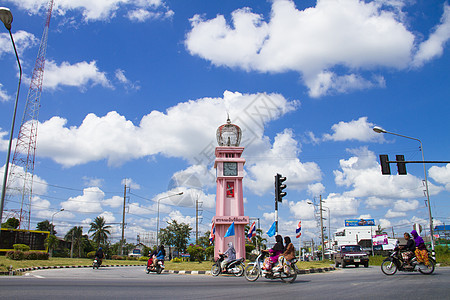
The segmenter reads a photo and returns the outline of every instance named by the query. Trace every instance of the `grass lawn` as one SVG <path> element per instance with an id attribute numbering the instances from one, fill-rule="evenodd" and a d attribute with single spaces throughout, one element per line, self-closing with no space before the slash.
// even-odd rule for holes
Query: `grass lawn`
<path id="1" fill-rule="evenodd" d="M 93 260 L 85 258 L 51 258 L 48 260 L 13 260 L 9 259 L 4 256 L 0 256 L 0 272 L 8 271 L 8 267 L 11 265 L 14 270 L 24 268 L 44 266 L 91 266 Z M 184 262 L 176 263 L 167 261 L 165 264 L 167 270 L 184 270 L 209 271 L 213 263 L 209 261 L 205 261 L 200 263 L 196 262 Z M 297 264 L 300 269 L 305 269 L 329 267 L 333 265 L 333 261 L 327 261 L 298 262 Z M 104 260 L 102 265 L 137 265 L 146 266 L 146 261 L 129 260 Z"/>

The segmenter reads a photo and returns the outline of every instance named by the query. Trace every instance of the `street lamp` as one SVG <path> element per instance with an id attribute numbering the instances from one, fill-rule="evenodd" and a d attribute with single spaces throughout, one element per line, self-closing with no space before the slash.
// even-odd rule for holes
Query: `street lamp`
<path id="1" fill-rule="evenodd" d="M 53 213 L 52 217 L 51 226 L 51 235 L 53 235 L 53 217 L 60 212 L 64 211 L 64 208 L 63 208 L 58 211 L 54 213 Z"/>
<path id="2" fill-rule="evenodd" d="M 429 196 L 428 183 L 426 169 L 424 156 L 423 147 L 422 143 L 420 139 L 407 136 L 391 132 L 389 132 L 382 128 L 378 126 L 376 126 L 372 129 L 377 133 L 385 133 L 394 135 L 414 140 L 418 141 L 420 144 L 420 150 L 422 154 L 422 159 L 424 171 L 425 184 L 426 190 L 429 218 L 430 228 L 431 242 L 432 252 L 432 256 L 435 257 L 434 235 L 433 226 L 433 222 L 431 209 L 431 205 Z"/>
<path id="3" fill-rule="evenodd" d="M 157 235 L 156 246 L 158 246 L 159 240 L 159 208 L 160 200 L 168 198 L 174 196 L 178 195 L 182 195 L 183 193 L 184 192 L 180 192 L 175 194 L 174 194 L 163 197 L 158 199 L 157 202 Z"/>
<path id="4" fill-rule="evenodd" d="M 0 19 L 4 24 L 6 28 L 9 32 L 12 43 L 15 53 L 19 68 L 19 79 L 14 109 L 11 126 L 10 133 L 9 142 L 5 167 L 3 179 L 3 183 L 2 187 L 0 207 L 0 223 L 2 220 L 4 205 L 6 192 L 6 188 L 9 166 L 10 156 L 12 144 L 12 140 L 14 128 L 18 102 L 19 93 L 22 75 L 22 70 L 20 62 L 14 41 L 11 31 L 11 25 L 13 18 L 11 11 L 7 8 L 3 7 L 0 7 Z"/>

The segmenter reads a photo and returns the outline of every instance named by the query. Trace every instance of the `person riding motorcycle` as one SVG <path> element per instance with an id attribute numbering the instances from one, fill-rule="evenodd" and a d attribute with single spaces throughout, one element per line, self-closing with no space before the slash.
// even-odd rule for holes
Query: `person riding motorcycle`
<path id="1" fill-rule="evenodd" d="M 226 269 L 226 265 L 230 262 L 236 259 L 236 251 L 234 247 L 232 242 L 229 242 L 228 245 L 228 249 L 223 253 L 218 252 L 220 253 L 218 254 L 222 254 L 226 256 L 226 260 L 225 258 L 221 263 L 221 267 L 224 271 Z"/>
<path id="2" fill-rule="evenodd" d="M 264 269 L 267 271 L 271 271 L 273 266 L 278 260 L 279 256 L 284 252 L 283 239 L 281 235 L 276 235 L 275 237 L 276 243 L 271 249 L 267 250 L 262 250 L 262 252 L 264 252 L 269 253 L 269 257 L 265 258 L 264 263 Z"/>
<path id="3" fill-rule="evenodd" d="M 97 251 L 95 253 L 94 257 L 98 258 L 97 259 L 97 260 L 99 267 L 102 263 L 102 261 L 104 257 L 104 253 L 102 249 L 102 247 L 99 247 Z"/>
<path id="4" fill-rule="evenodd" d="M 149 267 L 153 266 L 154 257 L 156 257 L 157 251 L 155 250 L 153 251 L 149 251 L 149 258 L 147 263 L 147 267 Z"/>
<path id="5" fill-rule="evenodd" d="M 295 249 L 291 241 L 290 237 L 287 236 L 283 238 L 285 243 L 284 248 L 284 252 L 279 256 L 278 260 L 278 264 L 277 268 L 280 269 L 287 265 L 289 265 L 291 260 L 295 258 Z"/>
<path id="6" fill-rule="evenodd" d="M 418 234 L 416 230 L 413 230 L 411 233 L 414 238 L 415 243 L 416 247 L 415 251 L 415 255 L 419 263 L 423 263 L 426 265 L 428 265 L 429 264 L 428 259 L 428 252 L 425 245 L 424 240 Z"/>
<path id="7" fill-rule="evenodd" d="M 158 253 L 157 251 L 156 257 L 157 258 L 153 259 L 153 266 L 156 267 L 156 266 L 159 260 L 160 261 L 164 261 L 164 260 L 166 253 L 163 245 L 162 244 L 159 248 Z"/>
<path id="8" fill-rule="evenodd" d="M 400 249 L 404 251 L 401 253 L 404 263 L 405 261 L 406 267 L 410 267 L 410 259 L 413 257 L 414 253 L 416 247 L 415 242 L 411 237 L 409 233 L 405 232 L 404 235 L 405 240 L 407 241 L 407 244 L 403 246 L 399 246 L 399 250 Z"/>

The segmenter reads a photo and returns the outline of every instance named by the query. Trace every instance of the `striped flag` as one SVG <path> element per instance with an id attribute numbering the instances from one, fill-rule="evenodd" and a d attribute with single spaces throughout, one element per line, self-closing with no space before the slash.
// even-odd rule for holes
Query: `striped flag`
<path id="1" fill-rule="evenodd" d="M 301 235 L 301 221 L 299 221 L 298 226 L 296 230 L 296 238 L 299 238 Z"/>
<path id="2" fill-rule="evenodd" d="M 212 244 L 215 238 L 215 233 L 216 229 L 215 224 L 213 221 L 212 225 L 209 238 L 210 244 Z"/>
<path id="3" fill-rule="evenodd" d="M 253 222 L 248 232 L 247 237 L 250 242 L 251 240 L 251 238 L 256 236 L 256 229 L 255 222 Z"/>

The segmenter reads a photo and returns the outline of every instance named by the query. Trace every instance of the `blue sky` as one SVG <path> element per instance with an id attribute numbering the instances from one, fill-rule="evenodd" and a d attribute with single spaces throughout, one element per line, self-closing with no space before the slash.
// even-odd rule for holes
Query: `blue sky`
<path id="1" fill-rule="evenodd" d="M 215 137 L 217 127 L 226 122 L 227 115 L 244 130 L 245 180 L 245 215 L 259 219 L 266 233 L 274 219 L 274 175 L 280 173 L 287 177 L 287 195 L 279 208 L 281 234 L 294 236 L 297 222 L 302 219 L 304 238 L 317 238 L 317 224 L 313 207 L 307 201 L 318 201 L 320 194 L 330 210 L 332 231 L 344 226 L 344 219 L 371 218 L 390 232 L 411 231 L 413 222 L 427 226 L 428 216 L 422 182 L 424 174 L 422 164 L 407 165 L 408 176 L 396 176 L 396 167 L 392 164 L 393 176 L 382 176 L 378 160 L 378 154 L 404 154 L 407 160 L 422 160 L 418 142 L 391 135 L 376 134 L 372 129 L 376 125 L 390 131 L 422 140 L 426 160 L 449 160 L 449 70 L 450 6 L 446 1 L 402 0 L 359 1 L 353 0 L 291 1 L 223 1 L 101 0 L 84 2 L 55 1 L 50 26 L 39 121 L 31 221 L 31 227 L 63 208 L 54 218 L 57 232 L 61 235 L 74 226 L 83 226 L 86 233 L 92 220 L 101 214 L 113 227 L 112 240 L 120 239 L 124 184 L 131 188 L 128 192 L 125 236 L 128 242 L 136 241 L 136 235 L 156 230 L 157 199 L 182 190 L 184 195 L 160 200 L 161 228 L 171 219 L 189 223 L 195 229 L 195 198 L 201 202 L 200 234 L 206 232 L 215 213 L 215 174 L 210 150 L 217 145 Z M 12 30 L 24 72 L 14 139 L 21 121 L 32 71 L 43 30 L 47 1 L 33 0 L 1 2 L 13 12 Z M 18 77 L 18 70 L 8 32 L 2 28 L 0 39 L 0 152 L 5 158 Z M 449 222 L 450 164 L 428 165 L 427 169 L 432 210 L 436 225 Z M 17 200 L 11 199 L 6 203 L 6 210 L 18 208 Z"/>

